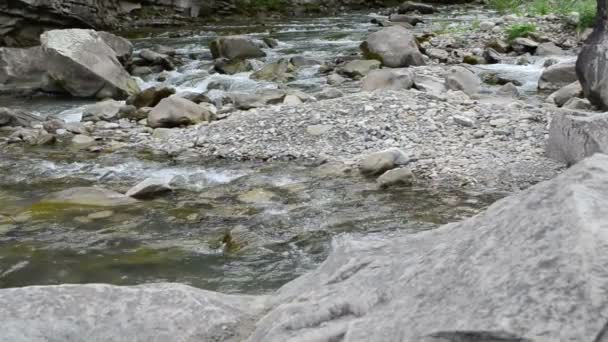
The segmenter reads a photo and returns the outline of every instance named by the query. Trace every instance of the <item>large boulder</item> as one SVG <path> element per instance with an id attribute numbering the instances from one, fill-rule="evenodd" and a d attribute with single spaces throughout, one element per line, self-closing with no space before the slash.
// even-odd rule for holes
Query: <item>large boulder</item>
<path id="1" fill-rule="evenodd" d="M 380 89 L 391 90 L 399 90 L 410 89 L 414 83 L 414 73 L 410 70 L 406 68 L 400 68 L 396 69 L 388 69 L 372 70 L 362 81 L 362 91 L 372 91 Z"/>
<path id="2" fill-rule="evenodd" d="M 110 99 L 93 104 L 85 106 L 83 110 L 82 117 L 82 121 L 101 121 L 99 120 L 109 121 L 118 118 L 118 114 L 121 108 L 124 104 L 124 102 L 113 100 Z"/>
<path id="3" fill-rule="evenodd" d="M 78 97 L 89 97 L 122 99 L 139 92 L 138 85 L 122 66 L 117 57 L 117 53 L 103 40 L 95 30 L 70 29 L 66 30 L 53 30 L 45 32 L 41 37 L 42 47 L 48 58 L 48 76 L 72 95 Z"/>
<path id="4" fill-rule="evenodd" d="M 578 57 L 576 64 L 576 73 L 581 84 L 586 98 L 594 105 L 608 111 L 608 65 L 606 57 L 608 54 L 608 40 L 607 21 L 608 11 L 604 2 L 598 2 L 602 7 L 598 8 L 598 19 L 593 32 L 586 41 Z"/>
<path id="5" fill-rule="evenodd" d="M 538 85 L 538 89 L 543 91 L 552 90 L 552 91 L 557 90 L 578 80 L 577 76 L 574 63 L 560 63 L 552 65 L 545 69 L 543 71 L 539 80 Z"/>
<path id="6" fill-rule="evenodd" d="M 16 84 L 31 83 L 34 87 L 41 86 L 47 69 L 47 59 L 40 46 L 26 49 L 16 48 L 0 48 L 0 85 L 5 84 Z"/>
<path id="7" fill-rule="evenodd" d="M 480 89 L 481 83 L 479 77 L 465 67 L 455 66 L 449 69 L 445 77 L 446 85 L 448 89 L 458 91 L 462 91 L 468 95 L 472 95 L 478 93 Z"/>
<path id="8" fill-rule="evenodd" d="M 164 341 L 198 342 L 203 341 L 244 341 L 243 333 L 249 329 L 252 318 L 260 309 L 259 298 L 248 296 L 231 296 L 198 289 L 189 286 L 177 284 L 154 284 L 126 287 L 98 284 L 81 285 L 38 286 L 7 289 L 0 290 L 0 342 L 36 342 L 51 341 L 74 342 L 86 340 L 91 341 L 141 342 Z"/>
<path id="9" fill-rule="evenodd" d="M 549 157 L 568 164 L 573 164 L 583 159 L 596 153 L 608 153 L 608 114 L 604 113 L 598 113 L 594 114 L 563 110 L 553 114 L 550 125 L 546 150 Z"/>
<path id="10" fill-rule="evenodd" d="M 560 107 L 562 106 L 572 98 L 582 96 L 583 92 L 582 87 L 579 81 L 576 81 L 572 83 L 561 88 L 550 95 L 546 100 L 547 102 L 552 103 Z"/>
<path id="11" fill-rule="evenodd" d="M 256 329 L 248 342 L 341 341 L 357 342 L 370 341 L 435 342 L 560 341 L 605 341 L 605 330 L 608 314 L 608 257 L 605 252 L 608 245 L 608 156 L 597 155 L 580 163 L 556 178 L 499 201 L 482 213 L 460 223 L 450 224 L 437 229 L 415 233 L 408 231 L 361 236 L 345 235 L 333 243 L 333 251 L 320 268 L 287 284 L 269 299 L 273 307 L 256 325 Z"/>
<path id="12" fill-rule="evenodd" d="M 170 128 L 194 124 L 206 121 L 210 121 L 214 118 L 214 114 L 206 107 L 196 104 L 193 102 L 183 98 L 175 96 L 171 96 L 163 99 L 148 113 L 148 125 L 153 128 L 164 127 Z"/>
<path id="13" fill-rule="evenodd" d="M 210 42 L 210 48 L 213 58 L 226 58 L 230 60 L 238 59 L 259 58 L 267 56 L 252 39 L 246 36 L 227 36 L 225 37 L 220 37 Z"/>
<path id="14" fill-rule="evenodd" d="M 400 26 L 391 26 L 374 33 L 370 34 L 364 42 L 360 46 L 365 58 L 378 60 L 385 66 L 394 68 L 423 65 L 425 64 L 423 56 L 419 50 L 415 37 L 408 29 Z"/>
<path id="15" fill-rule="evenodd" d="M 19 127 L 29 127 L 33 124 L 40 123 L 42 122 L 42 118 L 33 114 L 20 110 L 0 107 L 0 127 L 4 126 Z"/>

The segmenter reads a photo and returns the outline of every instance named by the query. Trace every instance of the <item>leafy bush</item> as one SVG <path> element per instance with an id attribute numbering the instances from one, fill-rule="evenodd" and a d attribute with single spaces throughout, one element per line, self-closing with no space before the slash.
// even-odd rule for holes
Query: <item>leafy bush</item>
<path id="1" fill-rule="evenodd" d="M 489 0 L 488 3 L 493 9 L 502 14 L 507 13 L 518 13 L 521 7 L 525 0 Z"/>
<path id="2" fill-rule="evenodd" d="M 511 26 L 506 30 L 508 37 L 509 40 L 513 40 L 520 37 L 524 37 L 528 36 L 529 33 L 536 31 L 536 26 L 533 24 L 525 23 L 527 24 L 515 24 Z"/>

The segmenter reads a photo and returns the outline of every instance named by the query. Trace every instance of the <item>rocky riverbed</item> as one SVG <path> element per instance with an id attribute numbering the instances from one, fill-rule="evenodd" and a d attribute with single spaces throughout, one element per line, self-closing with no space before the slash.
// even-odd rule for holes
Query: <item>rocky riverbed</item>
<path id="1" fill-rule="evenodd" d="M 581 325 L 585 314 L 603 318 L 603 306 L 593 302 L 603 286 L 598 253 L 603 241 L 598 232 L 604 214 L 599 205 L 606 177 L 606 158 L 598 155 L 566 171 L 567 167 L 597 152 L 605 152 L 602 112 L 583 97 L 574 64 L 588 32 L 578 31 L 578 17 L 500 15 L 478 6 L 434 6 L 407 2 L 396 8 L 319 17 L 247 19 L 209 23 L 193 20 L 188 28 L 144 28 L 116 34 L 85 29 L 48 30 L 37 38 L 41 46 L 0 49 L 0 289 L 0 307 L 0 341 L 29 341 L 60 336 L 75 341 L 85 334 L 101 340 L 140 340 L 297 341 L 362 341 L 593 340 L 604 323 L 599 318 Z M 564 334 L 556 326 L 585 326 Z M 593 289 L 571 300 L 570 290 Z M 528 31 L 513 38 L 512 31 L 523 27 Z M 34 318 L 31 311 L 45 303 Z M 113 285 L 60 285 L 104 283 Z"/>

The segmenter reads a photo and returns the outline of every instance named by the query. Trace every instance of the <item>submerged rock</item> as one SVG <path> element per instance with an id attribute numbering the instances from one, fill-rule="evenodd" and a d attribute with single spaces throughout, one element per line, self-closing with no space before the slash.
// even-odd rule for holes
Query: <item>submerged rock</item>
<path id="1" fill-rule="evenodd" d="M 106 44 L 95 30 L 69 29 L 67 30 L 54 30 L 45 32 L 41 37 L 42 47 L 48 58 L 48 76 L 65 90 L 76 97 L 89 97 L 123 99 L 140 91 L 136 83 L 122 66 L 117 58 L 116 52 Z"/>
<path id="2" fill-rule="evenodd" d="M 117 206 L 133 204 L 137 202 L 136 200 L 114 191 L 102 188 L 94 187 L 75 187 L 53 193 L 42 199 L 41 203 L 46 204 L 73 205 L 96 206 Z"/>
<path id="3" fill-rule="evenodd" d="M 0 326 L 2 330 L 0 340 L 15 342 L 61 341 L 66 342 L 83 341 L 83 336 L 92 341 L 127 341 L 131 342 L 174 341 L 192 342 L 199 341 L 244 341 L 244 332 L 250 329 L 253 317 L 261 310 L 261 298 L 249 296 L 233 296 L 220 294 L 179 284 L 153 284 L 127 287 L 97 284 L 67 285 L 17 288 L 0 290 Z"/>
<path id="4" fill-rule="evenodd" d="M 406 232 L 367 236 L 345 235 L 333 243 L 333 251 L 320 268 L 285 285 L 269 299 L 273 308 L 256 325 L 249 342 L 318 341 L 345 340 L 352 341 L 597 341 L 604 331 L 608 314 L 608 274 L 604 250 L 608 248 L 607 228 L 608 210 L 604 204 L 608 201 L 608 156 L 598 155 L 580 163 L 553 180 L 536 185 L 528 190 L 499 201 L 481 214 L 460 223 L 446 225 L 438 229 L 416 233 Z"/>
<path id="5" fill-rule="evenodd" d="M 424 65 L 424 59 L 419 49 L 414 35 L 407 29 L 400 26 L 392 26 L 371 34 L 367 38 L 360 46 L 365 58 L 379 60 L 383 66 L 396 68 L 401 67 Z"/>

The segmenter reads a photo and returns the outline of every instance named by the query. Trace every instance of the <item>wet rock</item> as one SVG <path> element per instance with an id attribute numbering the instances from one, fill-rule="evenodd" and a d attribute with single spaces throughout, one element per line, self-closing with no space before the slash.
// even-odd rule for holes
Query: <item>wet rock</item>
<path id="1" fill-rule="evenodd" d="M 287 59 L 281 59 L 276 62 L 271 63 L 267 64 L 261 69 L 253 73 L 250 77 L 256 80 L 262 80 L 274 82 L 286 82 L 295 79 L 295 75 L 293 73 L 295 70 L 294 66 L 290 64 Z"/>
<path id="2" fill-rule="evenodd" d="M 483 56 L 471 55 L 467 55 L 463 57 L 463 63 L 472 65 L 485 64 L 487 63 Z"/>
<path id="3" fill-rule="evenodd" d="M 19 127 L 30 127 L 34 124 L 42 122 L 42 118 L 36 115 L 20 110 L 0 107 L 0 127 L 4 126 Z"/>
<path id="4" fill-rule="evenodd" d="M 130 73 L 134 76 L 141 77 L 146 76 L 153 73 L 158 73 L 162 71 L 162 68 L 158 68 L 147 66 L 136 66 L 132 68 L 131 67 Z"/>
<path id="5" fill-rule="evenodd" d="M 508 77 L 508 75 L 500 75 L 496 73 L 487 73 L 482 75 L 483 82 L 487 84 L 494 85 L 504 85 L 508 83 L 512 83 L 517 86 L 522 86 L 522 83 L 512 77 Z"/>
<path id="6" fill-rule="evenodd" d="M 486 61 L 490 64 L 496 64 L 501 62 L 502 58 L 502 56 L 495 50 L 491 48 L 487 48 L 484 52 L 483 56 Z"/>
<path id="7" fill-rule="evenodd" d="M 147 65 L 152 65 L 152 66 L 156 65 L 160 66 L 164 70 L 174 70 L 175 68 L 174 62 L 172 60 L 169 56 L 153 51 L 149 49 L 142 49 L 139 53 L 139 55 L 143 60 L 147 62 Z"/>
<path id="8" fill-rule="evenodd" d="M 535 55 L 544 57 L 548 56 L 563 55 L 564 51 L 553 43 L 551 42 L 546 42 L 548 43 L 543 43 L 539 44 L 536 50 Z"/>
<path id="9" fill-rule="evenodd" d="M 512 83 L 507 83 L 498 89 L 496 92 L 497 95 L 514 97 L 518 97 L 520 95 L 518 90 L 516 86 Z"/>
<path id="10" fill-rule="evenodd" d="M 608 89 L 608 65 L 606 62 L 606 56 L 608 53 L 607 32 L 606 23 L 608 19 L 606 19 L 606 8 L 598 8 L 598 17 L 602 20 L 598 20 L 592 33 L 583 46 L 576 63 L 576 73 L 581 84 L 586 98 L 594 105 L 604 110 L 608 110 L 608 95 L 605 90 Z"/>
<path id="11" fill-rule="evenodd" d="M 123 99 L 140 91 L 137 84 L 124 69 L 118 60 L 114 51 L 92 30 L 71 29 L 67 30 L 54 30 L 45 32 L 41 37 L 42 46 L 43 50 L 48 57 L 48 74 L 50 78 L 59 84 L 72 95 L 78 97 L 90 97 Z"/>
<path id="12" fill-rule="evenodd" d="M 380 61 L 383 66 L 396 68 L 401 67 L 424 65 L 424 59 L 418 48 L 415 38 L 411 32 L 405 28 L 398 26 L 392 26 L 371 34 L 367 38 L 360 46 L 366 59 L 374 59 Z"/>
<path id="13" fill-rule="evenodd" d="M 279 46 L 279 41 L 276 39 L 269 37 L 265 37 L 262 39 L 268 48 L 275 48 Z"/>
<path id="14" fill-rule="evenodd" d="M 319 100 L 326 100 L 339 98 L 344 96 L 344 94 L 339 90 L 335 88 L 325 88 L 319 92 L 315 94 L 315 97 Z"/>
<path id="15" fill-rule="evenodd" d="M 64 127 L 68 132 L 75 134 L 85 134 L 89 133 L 87 128 L 83 123 L 79 122 L 67 122 Z"/>
<path id="16" fill-rule="evenodd" d="M 462 91 L 468 95 L 472 95 L 478 93 L 480 89 L 481 81 L 474 73 L 467 69 L 459 66 L 455 66 L 450 68 L 445 78 L 446 85 L 448 89 L 453 90 L 457 90 Z"/>
<path id="17" fill-rule="evenodd" d="M 381 152 L 376 152 L 364 157 L 359 164 L 359 170 L 365 175 L 378 175 L 395 168 L 399 166 L 407 165 L 411 158 L 404 152 L 398 149 L 389 149 Z"/>
<path id="18" fill-rule="evenodd" d="M 559 63 L 561 64 L 556 64 L 544 69 L 539 80 L 538 89 L 543 91 L 550 90 L 557 90 L 578 80 L 576 72 L 574 63 Z"/>
<path id="19" fill-rule="evenodd" d="M 562 110 L 553 114 L 550 125 L 546 149 L 549 157 L 564 163 L 571 165 L 580 161 L 587 157 L 597 153 L 608 153 L 608 114 L 604 113 L 586 113 Z"/>
<path id="20" fill-rule="evenodd" d="M 272 192 L 272 191 L 261 188 L 257 188 L 248 191 L 239 195 L 238 196 L 238 200 L 245 203 L 256 204 L 267 204 L 271 203 L 276 202 L 278 198 L 276 193 Z"/>
<path id="21" fill-rule="evenodd" d="M 170 177 L 149 177 L 144 180 L 133 187 L 126 192 L 126 196 L 135 198 L 140 199 L 149 199 L 170 191 L 172 190 L 170 185 L 171 179 Z"/>
<path id="22" fill-rule="evenodd" d="M 230 60 L 238 59 L 259 58 L 267 56 L 252 40 L 252 39 L 246 36 L 227 36 L 218 38 L 212 41 L 209 46 L 214 59 L 221 58 L 226 58 Z"/>
<path id="23" fill-rule="evenodd" d="M 310 58 L 302 56 L 294 56 L 289 60 L 291 64 L 295 66 L 296 67 L 302 67 L 318 65 L 322 64 L 320 61 Z"/>
<path id="24" fill-rule="evenodd" d="M 403 168 L 398 168 L 387 171 L 380 176 L 376 181 L 381 188 L 387 188 L 395 186 L 409 186 L 413 184 L 414 180 L 414 176 L 412 172 L 409 168 L 401 167 Z"/>
<path id="25" fill-rule="evenodd" d="M 232 98 L 236 108 L 244 110 L 247 110 L 255 108 L 263 107 L 270 104 L 279 104 L 283 102 L 286 96 L 286 92 L 282 90 L 276 89 L 264 89 L 256 91 L 255 93 L 233 93 Z"/>
<path id="26" fill-rule="evenodd" d="M 78 134 L 73 137 L 71 141 L 72 145 L 78 148 L 82 149 L 87 148 L 91 146 L 95 143 L 95 139 L 94 138 L 87 135 L 82 134 Z"/>
<path id="27" fill-rule="evenodd" d="M 175 48 L 170 47 L 162 45 L 156 45 L 152 47 L 152 49 L 153 51 L 158 53 L 172 57 L 176 55 L 177 53 L 175 49 Z"/>
<path id="28" fill-rule="evenodd" d="M 97 35 L 114 51 L 117 58 L 123 65 L 130 60 L 133 54 L 133 44 L 128 40 L 108 32 L 101 31 L 97 31 Z"/>
<path id="29" fill-rule="evenodd" d="M 421 14 L 432 14 L 436 12 L 438 12 L 437 11 L 434 6 L 427 4 L 407 1 L 403 3 L 398 7 L 398 13 L 401 14 L 405 14 L 413 12 L 417 12 Z"/>
<path id="30" fill-rule="evenodd" d="M 331 73 L 327 78 L 327 83 L 330 85 L 339 85 L 343 84 L 346 80 L 345 78 L 336 73 Z"/>
<path id="31" fill-rule="evenodd" d="M 399 69 L 384 69 L 371 71 L 362 81 L 362 91 L 372 91 L 380 89 L 386 89 L 397 90 L 410 89 L 414 83 L 414 74 L 410 69 L 403 68 Z"/>
<path id="32" fill-rule="evenodd" d="M 41 201 L 41 203 L 54 204 L 74 205 L 95 206 L 117 206 L 133 204 L 137 202 L 135 199 L 126 196 L 117 192 L 102 188 L 94 187 L 75 187 L 53 193 L 45 197 Z"/>
<path id="33" fill-rule="evenodd" d="M 608 218 L 608 212 L 603 204 L 608 200 L 608 156 L 597 155 L 575 166 L 553 180 L 539 184 L 493 204 L 486 211 L 467 220 L 421 233 L 399 232 L 390 235 L 360 236 L 347 235 L 334 241 L 331 255 L 318 269 L 283 286 L 270 300 L 272 308 L 258 323 L 249 341 L 289 341 L 295 336 L 303 340 L 331 340 L 348 336 L 349 341 L 489 341 L 592 341 L 602 334 L 608 309 L 604 303 L 608 276 L 601 251 L 608 247 L 603 224 Z M 572 210 L 585 214 L 572 216 Z M 318 324 L 297 324 L 311 321 Z"/>
<path id="34" fill-rule="evenodd" d="M 90 105 L 85 106 L 83 110 L 83 121 L 96 121 L 103 120 L 107 121 L 119 118 L 118 117 L 119 110 L 124 106 L 124 102 L 120 101 L 110 100 L 106 100 Z"/>
<path id="35" fill-rule="evenodd" d="M 245 334 L 253 317 L 258 315 L 262 308 L 262 297 L 224 295 L 179 284 L 171 284 L 165 283 L 134 286 L 116 286 L 100 284 L 68 285 L 17 288 L 0 290 L 0 316 L 3 328 L 3 339 L 13 342 L 29 342 L 47 340 L 70 342 L 80 341 L 84 335 L 90 340 L 109 341 L 126 341 L 139 342 L 159 340 L 189 341 L 237 341 L 245 339 Z"/>
<path id="36" fill-rule="evenodd" d="M 193 102 L 197 104 L 204 103 L 210 103 L 212 102 L 207 95 L 203 94 L 204 93 L 190 92 L 184 92 L 186 93 L 182 93 L 178 94 L 178 96 L 184 98 Z"/>
<path id="37" fill-rule="evenodd" d="M 563 105 L 563 108 L 568 109 L 585 111 L 589 111 L 593 110 L 593 107 L 587 99 L 583 99 L 575 97 L 574 97 L 569 100 Z"/>
<path id="38" fill-rule="evenodd" d="M 253 66 L 250 61 L 246 60 L 230 60 L 223 58 L 219 59 L 216 59 L 214 63 L 214 70 L 219 73 L 224 74 L 233 75 L 239 73 L 253 71 Z"/>
<path id="39" fill-rule="evenodd" d="M 48 145 L 55 143 L 56 140 L 54 136 L 43 129 L 20 128 L 11 134 L 8 138 L 8 143 L 18 143 L 23 142 L 33 146 Z"/>
<path id="40" fill-rule="evenodd" d="M 563 106 L 567 102 L 571 99 L 575 97 L 580 97 L 583 95 L 583 91 L 579 81 L 574 82 L 565 86 L 551 94 L 546 100 L 548 103 L 553 103 L 559 107 Z"/>
<path id="41" fill-rule="evenodd" d="M 172 96 L 163 99 L 149 112 L 147 121 L 149 126 L 153 128 L 162 127 L 174 127 L 185 126 L 202 122 L 203 121 L 212 121 L 215 115 L 206 108 L 190 101 L 176 96 Z"/>
<path id="42" fill-rule="evenodd" d="M 515 38 L 511 44 L 513 50 L 521 54 L 525 53 L 529 53 L 533 54 L 536 50 L 539 45 L 539 44 L 531 39 L 522 37 L 517 37 L 519 38 Z"/>
<path id="43" fill-rule="evenodd" d="M 347 63 L 339 70 L 339 72 L 351 78 L 359 79 L 366 76 L 370 71 L 375 70 L 380 68 L 381 64 L 378 60 L 355 60 Z"/>
<path id="44" fill-rule="evenodd" d="M 392 22 L 398 22 L 407 23 L 413 26 L 415 26 L 419 23 L 423 23 L 424 21 L 418 17 L 400 14 L 391 14 L 388 19 Z"/>
<path id="45" fill-rule="evenodd" d="M 43 122 L 43 128 L 48 132 L 54 134 L 59 130 L 65 129 L 65 123 L 63 120 L 50 118 L 52 119 L 47 120 Z"/>
<path id="46" fill-rule="evenodd" d="M 175 94 L 175 89 L 168 87 L 152 87 L 146 89 L 139 93 L 128 98 L 126 103 L 129 105 L 133 105 L 137 108 L 148 107 L 154 107 L 163 99 Z"/>

